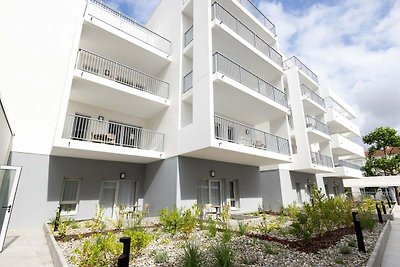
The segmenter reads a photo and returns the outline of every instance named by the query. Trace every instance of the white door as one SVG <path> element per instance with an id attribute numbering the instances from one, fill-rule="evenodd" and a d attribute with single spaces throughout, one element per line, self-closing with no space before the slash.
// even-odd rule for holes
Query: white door
<path id="1" fill-rule="evenodd" d="M 209 183 L 209 198 L 210 204 L 214 205 L 215 206 L 220 206 L 222 203 L 221 183 L 221 181 L 217 180 L 216 180 L 210 180 Z"/>
<path id="2" fill-rule="evenodd" d="M 21 167 L 1 166 L 0 169 L 0 230 L 0 252 L 2 251 L 5 239 L 12 210 L 19 180 L 21 171 Z"/>
<path id="3" fill-rule="evenodd" d="M 116 201 L 118 198 L 118 185 L 119 185 L 118 181 L 103 181 L 102 186 L 100 198 L 100 205 L 104 210 L 104 216 L 110 218 L 114 217 L 114 214 L 116 209 L 116 205 L 117 205 Z"/>

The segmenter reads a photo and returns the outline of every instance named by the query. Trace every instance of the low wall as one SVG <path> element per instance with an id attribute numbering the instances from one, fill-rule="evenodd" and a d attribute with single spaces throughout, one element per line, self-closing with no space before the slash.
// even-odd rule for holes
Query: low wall
<path id="1" fill-rule="evenodd" d="M 391 221 L 387 221 L 379 237 L 370 257 L 369 261 L 368 261 L 366 266 L 369 267 L 380 267 L 382 262 L 385 251 L 386 246 L 391 230 Z"/>

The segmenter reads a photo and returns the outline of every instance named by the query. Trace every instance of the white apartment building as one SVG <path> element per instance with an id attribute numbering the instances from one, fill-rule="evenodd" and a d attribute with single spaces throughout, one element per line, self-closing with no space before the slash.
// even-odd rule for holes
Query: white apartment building
<path id="1" fill-rule="evenodd" d="M 38 226 L 54 216 L 56 208 L 61 204 L 62 214 L 78 219 L 92 218 L 97 204 L 104 207 L 106 216 L 112 217 L 120 206 L 130 209 L 145 209 L 153 216 L 165 207 L 186 207 L 195 204 L 230 205 L 233 213 L 243 213 L 274 205 L 277 193 L 291 186 L 294 193 L 285 195 L 278 205 L 292 203 L 300 193 L 305 201 L 305 191 L 311 183 L 325 184 L 316 173 L 335 173 L 332 157 L 331 136 L 326 125 L 326 108 L 315 95 L 321 94 L 319 85 L 296 57 L 283 62 L 274 26 L 249 0 L 161 0 L 145 26 L 97 0 L 57 1 L 44 0 L 36 3 L 7 2 L 0 12 L 2 18 L 0 28 L 5 39 L 1 55 L 4 62 L 0 69 L 3 75 L 1 91 L 15 135 L 8 163 L 23 168 L 10 224 L 11 228 Z M 277 165 L 280 176 L 269 175 Z"/>

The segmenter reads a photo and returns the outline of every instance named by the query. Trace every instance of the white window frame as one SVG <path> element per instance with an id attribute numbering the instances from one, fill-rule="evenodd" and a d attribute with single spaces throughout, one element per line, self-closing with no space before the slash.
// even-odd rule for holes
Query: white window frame
<path id="1" fill-rule="evenodd" d="M 298 204 L 303 204 L 302 192 L 300 183 L 295 183 L 296 189 L 296 195 Z"/>
<path id="2" fill-rule="evenodd" d="M 209 202 L 211 202 L 211 183 L 214 182 L 218 182 L 220 186 L 219 185 L 220 193 L 220 201 L 219 205 L 224 205 L 224 197 L 222 187 L 223 189 L 223 180 L 208 180 L 208 194 L 209 194 L 208 196 Z M 210 203 L 208 203 L 210 204 L 212 203 Z"/>
<path id="3" fill-rule="evenodd" d="M 106 182 L 111 182 L 116 183 L 116 186 L 114 196 L 114 201 L 112 213 L 112 217 L 110 218 L 114 219 L 116 218 L 116 214 L 115 214 L 118 207 L 119 193 L 120 180 L 102 180 L 101 182 L 100 195 L 98 201 L 98 206 L 101 207 L 101 201 L 103 194 L 104 186 Z"/>
<path id="4" fill-rule="evenodd" d="M 239 210 L 240 208 L 239 188 L 239 180 L 237 179 L 233 179 L 235 180 L 229 180 L 228 183 L 228 195 L 227 202 L 232 210 Z M 230 198 L 231 193 L 230 189 L 231 191 L 230 183 L 233 183 L 234 199 Z M 232 200 L 235 201 L 236 206 L 231 206 L 231 202 Z"/>
<path id="5" fill-rule="evenodd" d="M 60 214 L 62 216 L 72 216 L 77 214 L 79 206 L 80 195 L 81 181 L 83 179 L 79 178 L 64 178 L 63 180 L 63 184 L 61 193 L 60 200 L 59 202 L 61 211 Z M 75 201 L 63 201 L 64 193 L 65 186 L 67 181 L 76 181 L 78 182 L 78 186 L 77 190 L 76 197 Z M 61 205 L 72 205 L 70 204 L 75 204 L 76 206 L 75 210 L 67 212 L 69 211 L 64 211 L 61 209 Z"/>

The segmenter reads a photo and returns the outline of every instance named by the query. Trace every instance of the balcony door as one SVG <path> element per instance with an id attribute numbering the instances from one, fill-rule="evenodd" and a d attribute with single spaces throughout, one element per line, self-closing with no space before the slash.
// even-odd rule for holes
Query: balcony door
<path id="1" fill-rule="evenodd" d="M 101 191 L 99 205 L 100 203 L 100 207 L 104 209 L 104 216 L 109 218 L 113 218 L 114 217 L 117 206 L 118 193 L 119 185 L 118 181 L 103 181 Z"/>
<path id="2" fill-rule="evenodd" d="M 198 192 L 197 201 L 198 205 L 203 206 L 207 204 L 210 204 L 214 206 L 221 206 L 223 202 L 222 199 L 223 198 L 222 193 L 222 182 L 219 180 L 200 180 L 198 186 Z"/>

